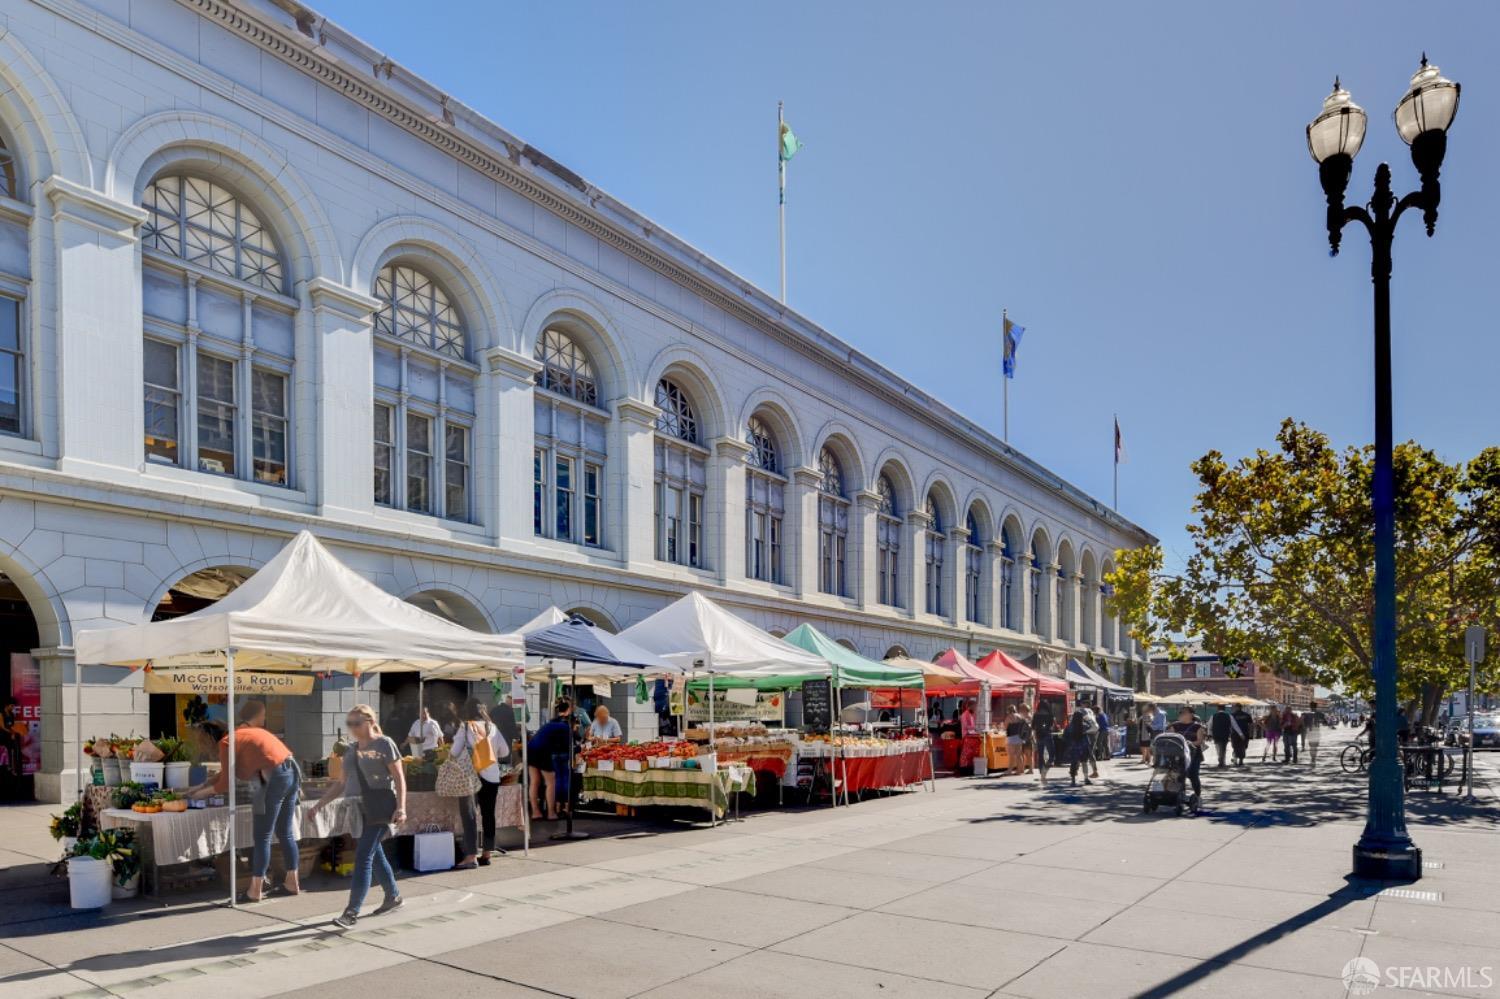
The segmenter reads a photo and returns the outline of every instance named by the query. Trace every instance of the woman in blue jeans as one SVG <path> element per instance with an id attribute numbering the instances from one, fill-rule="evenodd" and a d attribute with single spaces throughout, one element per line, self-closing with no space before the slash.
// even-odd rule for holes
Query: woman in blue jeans
<path id="1" fill-rule="evenodd" d="M 379 915 L 401 908 L 405 902 L 397 886 L 395 876 L 381 844 L 390 835 L 392 826 L 405 820 L 406 788 L 400 752 L 394 741 L 382 734 L 373 707 L 357 704 L 349 713 L 345 723 L 357 740 L 345 756 L 346 779 L 343 785 L 333 784 L 310 811 L 309 822 L 326 802 L 341 795 L 359 797 L 363 819 L 362 831 L 357 841 L 350 895 L 345 911 L 333 921 L 340 929 L 351 929 L 356 923 L 373 878 L 379 879 L 385 898 L 372 915 Z"/>

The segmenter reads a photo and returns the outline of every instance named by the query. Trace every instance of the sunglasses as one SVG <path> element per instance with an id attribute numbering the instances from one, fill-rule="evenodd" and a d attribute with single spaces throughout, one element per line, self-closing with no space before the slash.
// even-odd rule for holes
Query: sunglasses
<path id="1" fill-rule="evenodd" d="M 362 727 L 368 724 L 368 719 L 359 718 L 357 719 L 346 719 L 346 725 L 351 728 Z"/>

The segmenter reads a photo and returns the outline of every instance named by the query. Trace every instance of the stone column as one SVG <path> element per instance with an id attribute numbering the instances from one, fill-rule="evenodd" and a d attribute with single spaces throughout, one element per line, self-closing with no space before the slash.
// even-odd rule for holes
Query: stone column
<path id="1" fill-rule="evenodd" d="M 707 548 L 706 563 L 721 585 L 727 585 L 745 578 L 745 467 L 752 447 L 744 440 L 725 436 L 711 441 L 711 455 L 708 466 L 708 490 L 705 498 L 704 535 Z"/>
<path id="2" fill-rule="evenodd" d="M 50 210 L 55 273 L 55 338 L 58 374 L 56 387 L 39 386 L 38 396 L 53 398 L 56 407 L 61 471 L 96 477 L 101 466 L 112 468 L 111 478 L 134 473 L 143 460 L 144 419 L 142 405 L 142 288 L 137 255 L 137 229 L 148 217 L 141 208 L 119 202 L 55 175 L 41 184 L 46 199 L 39 214 Z M 44 261 L 33 261 L 37 274 L 46 275 Z"/>
<path id="3" fill-rule="evenodd" d="M 902 578 L 900 582 L 906 597 L 906 610 L 909 617 L 917 618 L 926 613 L 926 537 L 932 522 L 931 517 L 923 510 L 913 510 L 906 515 L 906 527 L 902 541 L 904 553 Z"/>
<path id="4" fill-rule="evenodd" d="M 958 627 L 964 620 L 966 593 L 966 559 L 969 534 L 967 528 L 952 528 L 944 538 L 944 577 L 945 603 L 943 616 L 951 626 Z"/>
<path id="5" fill-rule="evenodd" d="M 1084 645 L 1084 637 L 1081 630 L 1084 610 L 1083 605 L 1082 582 L 1083 578 L 1081 574 L 1075 572 L 1069 574 L 1064 582 L 1065 591 L 1067 595 L 1066 604 L 1067 623 L 1070 629 L 1072 644 L 1080 646 Z"/>
<path id="6" fill-rule="evenodd" d="M 74 800 L 77 759 L 83 740 L 118 733 L 147 735 L 149 723 L 149 702 L 143 688 L 143 673 L 112 667 L 91 666 L 82 668 L 82 728 L 78 724 L 78 692 L 75 688 L 77 668 L 71 647 L 54 647 L 31 650 L 40 668 L 42 727 L 42 762 L 34 784 L 36 800 L 48 802 L 70 802 Z M 86 786 L 90 776 L 85 772 L 82 782 Z"/>
<path id="7" fill-rule="evenodd" d="M 820 555 L 819 490 L 821 472 L 812 466 L 800 466 L 790 470 L 790 481 L 788 489 L 785 562 L 789 582 L 797 597 L 818 592 Z"/>
<path id="8" fill-rule="evenodd" d="M 879 598 L 878 575 L 878 515 L 881 499 L 878 493 L 868 490 L 862 490 L 854 494 L 851 510 L 850 537 L 850 581 L 853 588 L 852 596 L 861 611 L 877 605 Z"/>
<path id="9" fill-rule="evenodd" d="M 493 400 L 494 415 L 485 428 L 490 443 L 486 449 L 492 458 L 488 480 L 480 491 L 488 509 L 478 518 L 490 526 L 491 535 L 498 541 L 509 539 L 528 544 L 533 540 L 532 458 L 535 445 L 534 376 L 541 366 L 534 358 L 495 346 L 484 353 L 486 373 L 484 394 Z"/>
<path id="10" fill-rule="evenodd" d="M 319 276 L 304 283 L 305 299 L 312 313 L 313 352 L 309 364 L 300 357 L 293 373 L 298 383 L 294 395 L 315 399 L 314 491 L 322 513 L 349 519 L 368 515 L 373 508 L 373 313 L 380 307 L 377 300 Z"/>
<path id="11" fill-rule="evenodd" d="M 1004 584 L 1004 576 L 1007 569 L 1003 543 L 993 540 L 986 543 L 984 552 L 985 574 L 987 580 L 986 605 L 989 610 L 988 627 L 997 630 L 1005 628 Z"/>
<path id="12" fill-rule="evenodd" d="M 646 571 L 655 558 L 655 426 L 661 410 L 629 398 L 620 398 L 613 403 L 614 418 L 610 431 L 606 481 L 604 537 L 606 547 L 614 549 L 625 565 Z"/>

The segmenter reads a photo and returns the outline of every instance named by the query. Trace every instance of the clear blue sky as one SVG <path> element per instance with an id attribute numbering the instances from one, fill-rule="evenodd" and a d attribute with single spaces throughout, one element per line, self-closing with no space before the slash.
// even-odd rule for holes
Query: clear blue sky
<path id="1" fill-rule="evenodd" d="M 1269 444 L 1281 418 L 1295 415 L 1343 443 L 1366 443 L 1372 434 L 1369 245 L 1352 229 L 1339 259 L 1328 258 L 1320 186 L 1303 135 L 1337 73 L 1370 116 L 1370 132 L 1355 168 L 1350 201 L 1367 199 L 1376 163 L 1391 160 L 1400 193 L 1417 179 L 1389 117 L 1423 51 L 1465 89 L 1443 176 L 1443 216 L 1431 241 L 1412 217 L 1398 239 L 1394 292 L 1396 431 L 1458 460 L 1500 440 L 1494 384 L 1500 369 L 1500 258 L 1499 5 L 1487 3 L 861 3 L 536 2 L 317 0 L 321 12 L 756 283 L 776 291 L 774 116 L 778 98 L 806 148 L 791 164 L 789 180 L 789 302 L 805 315 L 998 432 L 1001 423 L 999 335 L 1001 307 L 1027 327 L 1011 398 L 1011 443 L 1106 502 L 1111 494 L 1111 414 L 1118 412 L 1129 456 L 1121 471 L 1121 512 L 1163 537 L 1170 564 L 1183 549 L 1194 483 L 1187 464 L 1212 447 L 1235 457 Z"/>

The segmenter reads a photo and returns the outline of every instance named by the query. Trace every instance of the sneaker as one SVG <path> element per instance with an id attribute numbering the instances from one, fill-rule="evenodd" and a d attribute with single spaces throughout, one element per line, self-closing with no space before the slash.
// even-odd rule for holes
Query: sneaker
<path id="1" fill-rule="evenodd" d="M 393 898 L 387 898 L 380 906 L 376 908 L 372 914 L 377 916 L 398 910 L 404 906 L 405 901 L 403 896 L 399 895 Z"/>
<path id="2" fill-rule="evenodd" d="M 358 913 L 351 911 L 346 911 L 333 920 L 333 925 L 343 930 L 347 930 L 351 929 L 356 925 L 358 917 Z"/>

